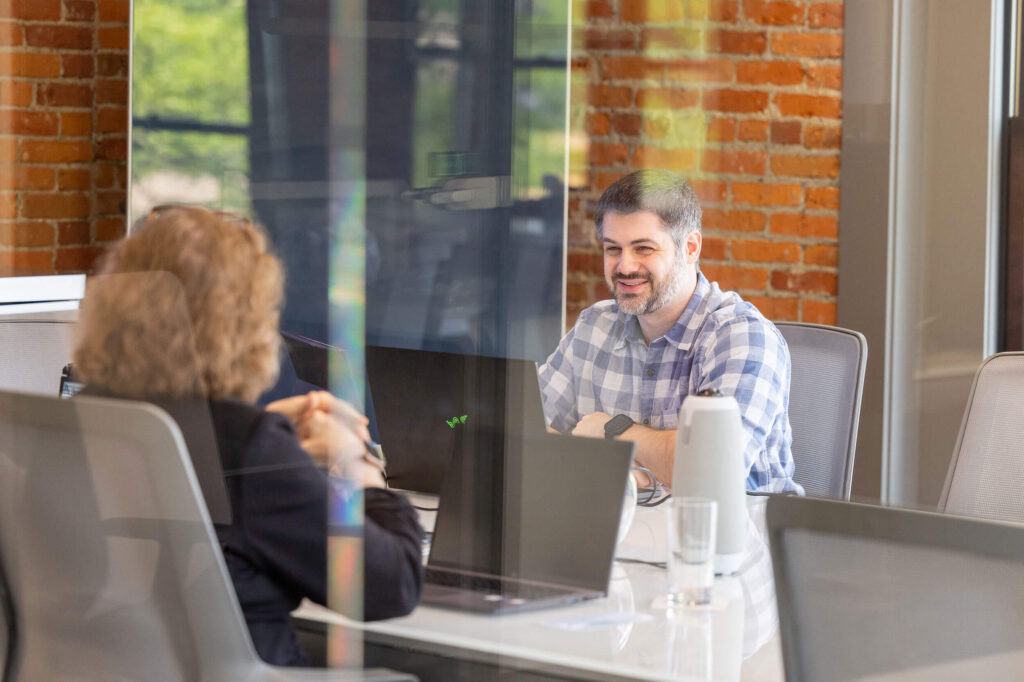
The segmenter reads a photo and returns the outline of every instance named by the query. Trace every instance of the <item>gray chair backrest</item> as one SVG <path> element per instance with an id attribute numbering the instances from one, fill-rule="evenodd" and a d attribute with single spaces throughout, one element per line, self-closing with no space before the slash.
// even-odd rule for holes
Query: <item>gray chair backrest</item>
<path id="1" fill-rule="evenodd" d="M 411 679 L 381 671 L 292 670 L 265 665 L 255 654 L 179 428 L 163 410 L 144 403 L 86 397 L 65 400 L 0 391 L 0 556 L 12 597 L 19 638 L 14 654 L 16 679 L 158 679 L 162 680 Z"/>
<path id="2" fill-rule="evenodd" d="M 64 320 L 9 320 L 0 318 L 0 390 L 27 392 L 50 396 L 58 395 L 62 368 L 71 361 L 71 339 L 74 323 Z"/>
<path id="3" fill-rule="evenodd" d="M 888 508 L 822 499 L 774 496 L 768 501 L 767 520 L 775 577 L 786 678 L 790 682 L 826 682 L 857 679 L 1017 679 L 1024 668 L 1024 526 L 921 511 Z"/>
<path id="4" fill-rule="evenodd" d="M 939 510 L 957 514 L 1024 521 L 1024 405 L 1024 352 L 1010 352 L 992 355 L 982 362 L 976 373 L 939 504 Z"/>
<path id="5" fill-rule="evenodd" d="M 776 322 L 777 327 L 787 342 L 791 358 L 791 380 L 788 412 L 793 435 L 792 450 L 795 466 L 794 480 L 803 486 L 807 494 L 849 500 L 852 483 L 858 426 L 867 356 L 867 341 L 859 332 L 830 326 L 790 322 Z"/>

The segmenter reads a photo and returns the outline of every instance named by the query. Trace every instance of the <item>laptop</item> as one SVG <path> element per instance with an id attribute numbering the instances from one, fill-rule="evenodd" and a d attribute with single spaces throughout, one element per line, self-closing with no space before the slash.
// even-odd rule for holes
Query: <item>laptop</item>
<path id="1" fill-rule="evenodd" d="M 543 433 L 524 434 L 515 429 L 463 429 L 443 483 L 421 602 L 441 607 L 495 614 L 553 607 L 607 595 L 627 479 L 630 474 L 634 444 L 623 441 L 583 438 Z"/>
<path id="2" fill-rule="evenodd" d="M 387 458 L 389 486 L 399 489 L 438 495 L 460 432 L 485 427 L 503 430 L 508 423 L 524 433 L 544 433 L 545 425 L 535 362 L 523 360 L 367 345 L 365 352 L 368 390 L 367 415 L 371 418 L 370 435 L 380 443 Z"/>

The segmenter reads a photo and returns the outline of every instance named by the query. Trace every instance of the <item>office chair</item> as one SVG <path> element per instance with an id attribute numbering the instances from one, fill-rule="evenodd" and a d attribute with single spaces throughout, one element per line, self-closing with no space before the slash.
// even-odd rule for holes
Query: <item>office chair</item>
<path id="1" fill-rule="evenodd" d="M 867 341 L 859 332 L 829 326 L 791 322 L 776 322 L 777 327 L 787 342 L 791 358 L 791 381 L 788 413 L 793 434 L 792 451 L 795 464 L 794 480 L 810 495 L 849 500 L 851 490 L 858 426 L 867 355 Z"/>
<path id="2" fill-rule="evenodd" d="M 256 656 L 180 430 L 167 414 L 150 404 L 79 396 L 72 401 L 0 391 L 0 513 L 0 555 L 13 602 L 18 639 L 13 655 L 14 679 L 307 680 L 414 680 L 386 671 L 290 669 L 266 665 Z"/>
<path id="3" fill-rule="evenodd" d="M 976 372 L 939 503 L 939 510 L 956 514 L 1019 521 L 1024 521 L 1024 497 L 1021 492 L 1024 481 L 1024 352 L 997 353 L 984 360 Z"/>
<path id="4" fill-rule="evenodd" d="M 1017 679 L 1024 663 L 1024 526 L 935 513 L 791 496 L 773 496 L 768 500 L 767 519 L 777 595 L 786 680 L 826 682 L 855 679 L 958 680 Z"/>
<path id="5" fill-rule="evenodd" d="M 71 361 L 71 336 L 74 324 L 68 316 L 77 315 L 76 311 L 54 313 L 49 320 L 11 320 L 0 317 L 0 390 L 20 391 L 52 396 L 58 395 L 62 368 Z"/>

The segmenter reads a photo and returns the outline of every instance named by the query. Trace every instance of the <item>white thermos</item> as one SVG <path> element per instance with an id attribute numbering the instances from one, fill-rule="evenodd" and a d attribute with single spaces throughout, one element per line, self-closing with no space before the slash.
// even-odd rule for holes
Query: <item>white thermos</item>
<path id="1" fill-rule="evenodd" d="M 737 572 L 744 557 L 747 521 L 743 451 L 744 436 L 738 404 L 732 396 L 723 396 L 719 391 L 703 391 L 685 398 L 680 409 L 675 452 L 672 493 L 676 497 L 703 497 L 716 500 L 718 504 L 717 544 L 714 571 L 718 574 L 731 574 Z"/>

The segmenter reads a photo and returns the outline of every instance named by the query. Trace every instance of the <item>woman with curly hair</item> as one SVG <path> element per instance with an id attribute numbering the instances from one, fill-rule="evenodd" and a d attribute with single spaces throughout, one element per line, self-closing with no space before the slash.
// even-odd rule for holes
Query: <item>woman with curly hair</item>
<path id="1" fill-rule="evenodd" d="M 384 488 L 380 470 L 364 462 L 367 421 L 347 404 L 323 392 L 280 402 L 265 410 L 253 403 L 277 377 L 279 344 L 278 324 L 283 284 L 282 266 L 270 251 L 264 234 L 243 217 L 196 207 L 173 206 L 156 209 L 105 256 L 81 303 L 78 337 L 73 355 L 75 371 L 91 392 L 155 402 L 178 420 L 194 461 L 204 455 L 202 426 L 186 416 L 197 403 L 213 428 L 214 454 L 222 474 L 231 513 L 214 526 L 255 647 L 262 659 L 281 666 L 307 663 L 288 618 L 303 597 L 326 604 L 328 511 L 332 487 L 322 465 L 341 469 L 365 485 L 364 566 L 364 615 L 369 620 L 407 614 L 418 602 L 422 581 L 420 554 L 422 533 L 415 512 L 403 498 Z M 212 485 L 202 489 L 212 510 Z"/>

